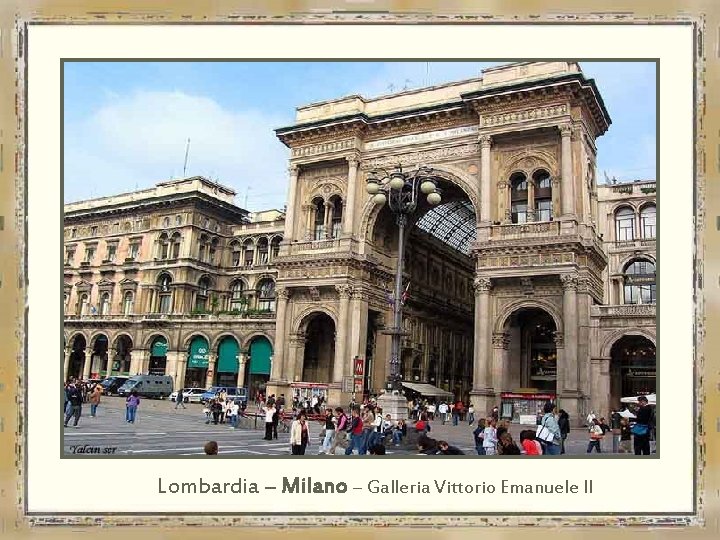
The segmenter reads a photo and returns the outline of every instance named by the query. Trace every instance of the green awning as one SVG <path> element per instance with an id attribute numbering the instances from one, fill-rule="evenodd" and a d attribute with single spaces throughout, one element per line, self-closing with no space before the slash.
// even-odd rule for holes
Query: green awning
<path id="1" fill-rule="evenodd" d="M 238 373 L 238 363 L 239 347 L 234 338 L 225 338 L 220 344 L 218 352 L 218 362 L 216 371 L 220 373 Z"/>
<path id="2" fill-rule="evenodd" d="M 250 365 L 249 374 L 262 374 L 269 375 L 271 368 L 272 347 L 269 341 L 263 337 L 258 337 L 251 342 L 250 349 Z"/>
<path id="3" fill-rule="evenodd" d="M 190 345 L 188 363 L 188 368 L 208 368 L 208 355 L 209 347 L 206 339 L 199 336 L 194 338 Z"/>
<path id="4" fill-rule="evenodd" d="M 153 342 L 151 349 L 151 356 L 157 357 L 161 357 L 166 356 L 168 347 L 167 341 L 162 337 L 157 337 Z"/>

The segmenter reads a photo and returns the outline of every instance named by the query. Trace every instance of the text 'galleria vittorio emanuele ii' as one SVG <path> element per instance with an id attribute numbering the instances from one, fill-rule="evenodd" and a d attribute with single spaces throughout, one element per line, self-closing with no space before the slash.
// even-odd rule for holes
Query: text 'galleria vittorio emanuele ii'
<path id="1" fill-rule="evenodd" d="M 403 312 L 399 373 L 407 389 L 472 401 L 480 412 L 500 405 L 504 417 L 535 413 L 540 403 L 552 398 L 575 419 L 619 405 L 620 396 L 656 391 L 655 181 L 597 183 L 595 140 L 611 128 L 610 115 L 595 84 L 572 62 L 515 63 L 485 70 L 479 78 L 367 99 L 357 95 L 298 107 L 295 124 L 275 131 L 290 151 L 287 209 L 250 214 L 235 204 L 233 190 L 200 177 L 166 181 L 150 189 L 65 205 L 65 375 L 88 378 L 117 374 L 151 373 L 172 375 L 176 387 L 239 386 L 272 394 L 324 393 L 331 405 L 342 405 L 383 390 L 388 373 L 398 248 L 397 222 L 391 211 L 367 193 L 367 180 L 380 172 L 431 167 L 441 201 L 433 206 L 422 198 L 408 220 L 404 241 Z"/>

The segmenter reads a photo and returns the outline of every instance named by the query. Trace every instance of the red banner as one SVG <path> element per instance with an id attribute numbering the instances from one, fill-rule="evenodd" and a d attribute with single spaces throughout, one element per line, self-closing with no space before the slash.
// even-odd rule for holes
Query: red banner
<path id="1" fill-rule="evenodd" d="M 354 359 L 354 375 L 357 377 L 362 377 L 364 374 L 364 359 L 356 356 Z"/>

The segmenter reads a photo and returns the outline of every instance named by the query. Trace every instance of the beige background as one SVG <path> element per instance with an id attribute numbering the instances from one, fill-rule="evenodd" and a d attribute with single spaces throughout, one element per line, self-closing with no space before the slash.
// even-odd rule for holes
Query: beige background
<path id="1" fill-rule="evenodd" d="M 0 448 L 4 448 L 0 456 L 0 503 L 3 533 L 14 531 L 25 536 L 27 525 L 18 521 L 15 458 L 13 451 L 17 421 L 14 391 L 16 387 L 17 363 L 12 360 L 19 357 L 18 324 L 22 316 L 24 291 L 18 289 L 19 269 L 16 224 L 13 216 L 17 213 L 15 178 L 15 103 L 14 94 L 15 65 L 12 22 L 6 11 L 2 26 L 0 80 L 2 80 L 0 110 L 1 177 L 0 214 L 5 216 L 5 228 L 1 232 L 3 255 L 0 259 L 0 304 L 4 307 L 0 320 L 5 345 L 0 370 L 0 415 Z M 242 12 L 236 2 L 215 2 L 216 13 L 205 11 L 194 16 L 189 3 L 177 2 L 171 4 L 146 1 L 142 3 L 144 15 L 133 11 L 134 2 L 96 2 L 84 4 L 73 11 L 55 1 L 52 6 L 27 1 L 20 12 L 25 21 L 35 17 L 47 18 L 79 16 L 87 20 L 99 20 L 96 13 L 106 11 L 123 11 L 122 15 L 106 15 L 103 20 L 178 20 L 186 14 L 199 21 L 205 16 L 215 19 Z M 718 204 L 717 184 L 719 171 L 718 140 L 719 124 L 716 112 L 703 118 L 706 155 L 701 153 L 699 161 L 702 173 L 704 164 L 707 169 L 706 213 L 709 226 L 705 240 L 704 276 L 707 313 L 705 323 L 711 330 L 717 323 L 718 245 L 714 223 Z M 718 434 L 720 412 L 717 357 L 705 359 L 704 373 L 705 405 L 702 418 L 705 434 L 703 459 L 706 464 L 703 477 L 703 513 L 706 520 L 705 534 L 718 530 L 720 453 Z M 719 79 L 718 50 L 719 24 L 718 9 L 708 12 L 717 2 L 672 3 L 652 2 L 652 11 L 635 8 L 633 17 L 645 17 L 655 14 L 676 17 L 680 11 L 697 15 L 706 14 L 705 53 L 706 59 L 706 111 L 718 111 Z M 443 13 L 486 14 L 490 12 L 500 16 L 543 14 L 562 19 L 563 5 L 579 16 L 583 11 L 576 3 L 555 1 L 551 12 L 539 2 L 505 3 L 508 13 L 490 10 L 496 3 L 472 7 L 461 3 L 443 2 L 442 10 L 432 3 L 425 3 L 425 10 L 436 15 Z M 345 9 L 354 11 L 392 9 L 405 13 L 411 9 L 410 3 L 354 2 L 345 3 Z M 283 14 L 309 10 L 324 3 L 288 3 L 266 7 L 266 13 Z M 413 538 L 441 535 L 450 538 L 467 537 L 468 532 L 453 531 L 412 531 Z M 606 534 L 608 530 L 564 530 L 546 533 L 554 536 L 570 534 L 590 538 Z M 700 530 L 676 530 L 657 531 L 645 536 L 676 535 L 691 537 L 701 534 Z M 33 529 L 34 536 L 58 536 L 70 532 L 69 528 L 61 529 Z M 602 10 L 628 13 L 628 3 L 603 2 Z M 710 330 L 705 343 L 705 351 L 718 350 L 718 337 Z M 399 537 L 409 533 L 400 530 L 382 531 L 375 529 L 371 535 Z M 128 529 L 105 529 L 102 536 L 127 535 Z M 343 532 L 343 536 L 367 537 L 367 533 L 357 529 Z M 218 529 L 203 533 L 205 539 L 228 534 Z M 513 534 L 509 529 L 486 531 L 497 537 Z M 591 19 L 598 20 L 598 6 L 587 6 L 584 13 L 594 12 Z M 308 531 L 285 532 L 285 536 L 297 536 Z M 640 495 L 626 491 L 628 502 Z M 253 533 L 255 539 L 274 532 Z M 621 530 L 621 537 L 639 531 Z M 312 533 L 320 538 L 333 533 L 329 531 L 322 534 Z M 148 537 L 157 537 L 157 533 L 149 532 Z M 167 530 L 167 536 L 179 537 Z M 614 20 L 615 16 L 607 16 L 605 20 Z M 548 524 L 557 525 L 554 521 L 548 519 Z M 417 2 L 414 9 L 423 5 Z"/>

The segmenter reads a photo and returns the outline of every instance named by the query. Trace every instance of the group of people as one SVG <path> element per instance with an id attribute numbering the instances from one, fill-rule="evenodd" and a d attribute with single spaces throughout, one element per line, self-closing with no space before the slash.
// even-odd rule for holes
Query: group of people
<path id="1" fill-rule="evenodd" d="M 228 423 L 231 429 L 236 429 L 239 423 L 239 419 L 243 413 L 243 403 L 239 400 L 229 399 L 225 390 L 221 390 L 216 396 L 208 401 L 203 408 L 203 412 L 205 416 L 205 423 L 215 425 Z M 182 394 L 179 390 L 176 400 L 176 404 L 175 408 L 177 408 L 179 403 L 182 403 Z"/>
<path id="2" fill-rule="evenodd" d="M 425 399 L 414 398 L 409 400 L 407 405 L 409 418 L 415 420 L 419 420 L 422 414 L 425 414 L 429 420 L 439 420 L 444 424 L 452 420 L 453 425 L 457 426 L 461 421 L 467 421 L 470 426 L 475 422 L 475 409 L 472 402 L 465 403 L 460 400 L 449 403 L 442 399 L 439 403 Z"/>
<path id="3" fill-rule="evenodd" d="M 90 418 L 95 418 L 101 399 L 103 388 L 100 382 L 89 383 L 85 381 L 79 381 L 75 378 L 71 378 L 64 384 L 64 427 L 68 427 L 69 422 L 72 417 L 73 421 L 72 427 L 77 427 L 82 414 L 82 407 L 83 403 L 90 402 Z M 126 410 L 125 419 L 126 423 L 135 423 L 137 411 L 140 401 L 137 391 L 133 390 L 126 398 Z"/>

